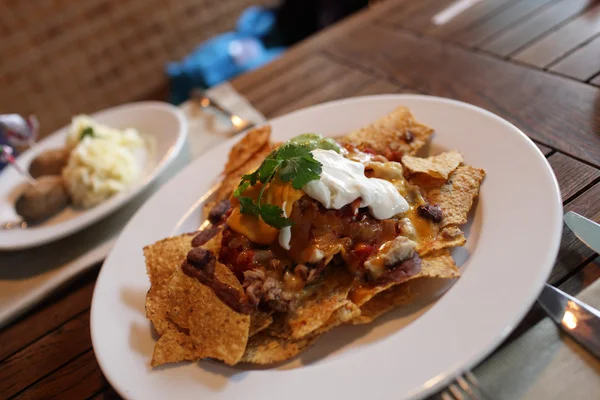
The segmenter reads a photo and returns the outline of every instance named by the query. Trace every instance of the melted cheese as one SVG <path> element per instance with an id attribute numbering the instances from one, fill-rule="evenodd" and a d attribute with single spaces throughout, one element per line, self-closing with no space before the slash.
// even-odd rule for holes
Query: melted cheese
<path id="1" fill-rule="evenodd" d="M 279 230 L 267 224 L 259 218 L 251 215 L 245 215 L 240 212 L 237 199 L 232 199 L 232 203 L 234 207 L 233 211 L 227 221 L 228 226 L 234 231 L 243 235 L 253 242 L 260 244 L 267 245 L 273 243 L 279 236 L 281 246 L 286 248 L 286 244 L 285 240 L 287 239 L 287 247 L 289 250 L 289 238 L 284 234 L 280 234 Z M 265 204 L 271 204 L 283 209 L 285 215 L 288 216 L 292 213 L 293 204 L 303 196 L 304 192 L 300 190 L 293 189 L 291 185 L 277 180 L 269 183 L 269 187 L 264 191 L 262 202 Z M 256 202 L 260 189 L 260 184 L 247 190 L 243 195 L 253 198 Z"/>

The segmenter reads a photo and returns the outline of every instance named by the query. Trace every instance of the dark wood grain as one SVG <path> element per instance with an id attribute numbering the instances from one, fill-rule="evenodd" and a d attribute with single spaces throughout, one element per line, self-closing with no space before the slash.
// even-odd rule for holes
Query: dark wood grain
<path id="1" fill-rule="evenodd" d="M 395 7 L 387 12 L 381 17 L 380 21 L 386 24 L 405 27 L 410 27 L 414 29 L 418 29 L 418 26 L 423 24 L 423 22 L 452 3 L 454 0 L 421 0 L 419 1 L 411 1 L 400 3 Z"/>
<path id="2" fill-rule="evenodd" d="M 548 158 L 548 160 L 557 178 L 561 192 L 563 201 L 567 201 L 582 190 L 600 179 L 600 170 L 576 160 L 561 153 L 555 153 Z"/>
<path id="3" fill-rule="evenodd" d="M 549 70 L 584 81 L 596 75 L 600 70 L 600 35 L 593 40 L 593 41 L 578 49 L 551 67 Z"/>
<path id="4" fill-rule="evenodd" d="M 386 81 L 378 79 L 374 79 L 372 82 L 356 91 L 353 94 L 353 96 L 363 96 L 380 94 L 397 93 L 404 92 L 404 89 L 401 89 L 401 87 Z"/>
<path id="5" fill-rule="evenodd" d="M 592 0 L 563 0 L 551 4 L 533 15 L 529 18 L 522 20 L 504 31 L 490 40 L 480 47 L 487 51 L 503 57 L 507 56 L 517 51 L 530 42 L 540 37 L 562 23 L 577 15 L 586 9 Z"/>
<path id="6" fill-rule="evenodd" d="M 279 93 L 287 89 L 300 88 L 304 90 L 305 86 L 298 83 L 303 82 L 312 82 L 314 77 L 320 75 L 322 70 L 332 63 L 327 58 L 319 55 L 312 55 L 314 56 L 304 58 L 295 63 L 282 74 L 275 74 L 264 80 L 262 84 L 255 87 L 251 90 L 246 91 L 246 98 L 253 104 L 260 106 L 264 102 L 268 102 L 270 99 L 278 97 Z"/>
<path id="7" fill-rule="evenodd" d="M 515 24 L 517 24 L 539 10 L 546 5 L 557 0 L 521 0 L 516 2 L 512 2 L 490 17 L 456 32 L 448 37 L 449 40 L 471 47 L 475 47 Z"/>
<path id="8" fill-rule="evenodd" d="M 555 30 L 513 56 L 513 59 L 522 62 L 542 68 L 546 67 L 588 40 L 600 32 L 600 2 L 590 8 L 583 14 Z M 597 66 L 600 71 L 600 64 Z"/>
<path id="9" fill-rule="evenodd" d="M 553 152 L 554 150 L 546 146 L 536 143 L 536 145 L 544 155 L 545 156 L 547 156 Z"/>
<path id="10" fill-rule="evenodd" d="M 89 400 L 118 400 L 123 399 L 116 392 L 113 388 L 109 387 L 107 389 L 98 393 L 90 398 Z"/>
<path id="11" fill-rule="evenodd" d="M 323 98 L 331 98 L 335 97 L 333 94 L 336 89 L 336 82 L 343 79 L 347 84 L 352 86 L 366 84 L 368 79 L 368 76 L 358 71 L 353 71 L 344 65 L 338 63 L 319 55 L 318 57 L 323 59 L 319 69 L 306 75 L 286 74 L 286 79 L 278 86 L 273 88 L 268 95 L 252 103 L 266 116 L 270 117 L 281 114 L 281 112 L 275 112 L 290 104 L 292 104 L 288 110 L 295 109 L 294 103 L 305 96 L 319 96 L 315 93 L 323 92 Z M 345 87 L 337 86 L 338 90 Z"/>
<path id="12" fill-rule="evenodd" d="M 64 366 L 60 368 L 19 394 L 13 399 L 40 399 L 40 400 L 53 398 L 74 399 L 85 399 L 96 394 L 99 391 L 107 387 L 108 384 L 101 371 L 95 359 L 93 351 L 89 350 Z"/>
<path id="13" fill-rule="evenodd" d="M 567 276 L 575 272 L 579 266 L 590 260 L 594 255 L 593 251 L 586 246 L 564 225 L 560 249 L 557 261 L 549 279 L 551 283 L 559 282 Z M 600 223 L 600 202 L 598 201 L 600 194 L 600 183 L 598 183 L 565 206 L 565 211 L 573 211 L 593 220 Z"/>
<path id="14" fill-rule="evenodd" d="M 587 264 L 579 271 L 571 277 L 564 282 L 560 287 L 564 291 L 572 295 L 576 295 L 580 292 L 585 288 L 595 281 L 600 278 L 600 258 L 596 258 L 591 262 Z"/>
<path id="15" fill-rule="evenodd" d="M 476 24 L 480 22 L 485 24 L 489 16 L 495 15 L 496 14 L 511 4 L 515 0 L 482 0 L 456 16 L 446 23 L 438 26 L 431 24 L 425 30 L 428 35 L 446 38 L 456 32 Z"/>
<path id="16" fill-rule="evenodd" d="M 47 375 L 51 373 L 83 352 L 91 348 L 91 342 L 89 330 L 89 313 L 85 313 L 71 320 L 30 345 L 9 357 L 0 364 L 0 398 L 3 399 L 11 397 Z"/>
<path id="17" fill-rule="evenodd" d="M 349 69 L 342 67 L 336 75 L 335 79 L 331 79 L 323 83 L 318 90 L 311 90 L 303 95 L 298 96 L 296 99 L 288 103 L 281 103 L 281 107 L 271 111 L 266 107 L 264 108 L 270 117 L 281 115 L 289 112 L 316 104 L 351 96 L 357 91 L 369 84 L 375 82 L 373 78 L 363 72 L 353 69 Z"/>
<path id="18" fill-rule="evenodd" d="M 53 330 L 72 318 L 89 308 L 94 286 L 94 277 L 98 271 L 92 271 L 93 275 L 78 281 L 68 287 L 63 293 L 48 300 L 47 306 L 38 309 L 5 329 L 0 331 L 0 363 L 12 354 Z"/>
<path id="19" fill-rule="evenodd" d="M 418 37 L 409 32 L 392 32 L 387 28 L 368 26 L 349 33 L 347 38 L 329 47 L 327 51 L 373 73 L 430 94 L 459 99 L 482 107 L 500 115 L 512 122 L 539 142 L 595 164 L 600 164 L 600 137 L 597 133 L 600 127 L 600 114 L 598 104 L 600 100 L 600 91 L 594 87 L 517 65 L 504 62 L 493 57 L 470 52 L 462 48 L 424 37 Z"/>

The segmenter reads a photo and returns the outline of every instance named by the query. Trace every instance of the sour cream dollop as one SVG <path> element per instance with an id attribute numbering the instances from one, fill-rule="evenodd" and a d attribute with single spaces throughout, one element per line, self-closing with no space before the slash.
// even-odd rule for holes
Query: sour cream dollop
<path id="1" fill-rule="evenodd" d="M 315 180 L 308 183 L 302 188 L 307 195 L 321 203 L 327 209 L 340 209 L 360 197 L 362 201 L 360 207 L 368 207 L 371 215 L 377 219 L 388 219 L 395 215 L 406 212 L 409 207 L 408 203 L 400 194 L 394 185 L 388 181 L 376 178 L 367 178 L 364 173 L 365 164 L 347 159 L 333 150 L 316 149 L 311 151 L 314 158 L 322 164 L 322 172 L 319 180 Z"/>

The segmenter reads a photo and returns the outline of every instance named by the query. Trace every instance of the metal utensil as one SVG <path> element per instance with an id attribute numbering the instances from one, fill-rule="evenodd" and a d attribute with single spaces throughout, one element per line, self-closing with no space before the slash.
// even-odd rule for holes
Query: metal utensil
<path id="1" fill-rule="evenodd" d="M 600 224 L 590 220 L 574 212 L 570 211 L 564 215 L 564 221 L 566 224 L 581 241 L 597 253 L 600 253 Z"/>
<path id="2" fill-rule="evenodd" d="M 546 284 L 538 298 L 538 302 L 552 320 L 566 333 L 596 357 L 600 359 L 600 312 L 594 308 L 550 285 Z M 594 251 L 600 254 L 600 225 L 574 212 L 567 212 L 564 216 L 564 220 L 567 225 L 580 240 Z"/>
<path id="3" fill-rule="evenodd" d="M 448 387 L 439 397 L 443 400 L 493 400 L 493 397 L 485 391 L 476 378 L 469 370 L 464 375 L 460 376 L 452 383 Z"/>
<path id="4" fill-rule="evenodd" d="M 552 320 L 566 333 L 596 357 L 600 359 L 600 311 L 599 311 L 562 291 L 550 285 L 546 284 L 538 298 L 538 302 Z"/>
<path id="5" fill-rule="evenodd" d="M 237 115 L 232 113 L 224 108 L 217 102 L 206 95 L 204 91 L 199 89 L 195 89 L 192 93 L 193 99 L 197 101 L 201 108 L 213 108 L 217 110 L 228 118 L 235 129 L 232 135 L 234 135 L 252 127 L 256 124 L 248 120 L 244 119 Z"/>

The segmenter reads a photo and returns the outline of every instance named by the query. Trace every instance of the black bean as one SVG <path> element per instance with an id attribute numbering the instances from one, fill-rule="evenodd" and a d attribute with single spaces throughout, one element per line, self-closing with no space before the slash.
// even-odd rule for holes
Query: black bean
<path id="1" fill-rule="evenodd" d="M 231 208 L 231 204 L 229 199 L 224 199 L 219 202 L 213 207 L 209 213 L 208 218 L 213 224 L 216 224 L 223 220 L 226 213 Z"/>
<path id="2" fill-rule="evenodd" d="M 418 207 L 418 211 L 419 215 L 434 222 L 438 223 L 442 221 L 443 217 L 442 209 L 437 205 L 427 204 Z"/>
<path id="3" fill-rule="evenodd" d="M 197 247 L 203 245 L 211 239 L 218 233 L 221 228 L 217 226 L 212 226 L 212 227 L 204 229 L 197 234 L 192 241 L 192 245 L 193 247 Z"/>

